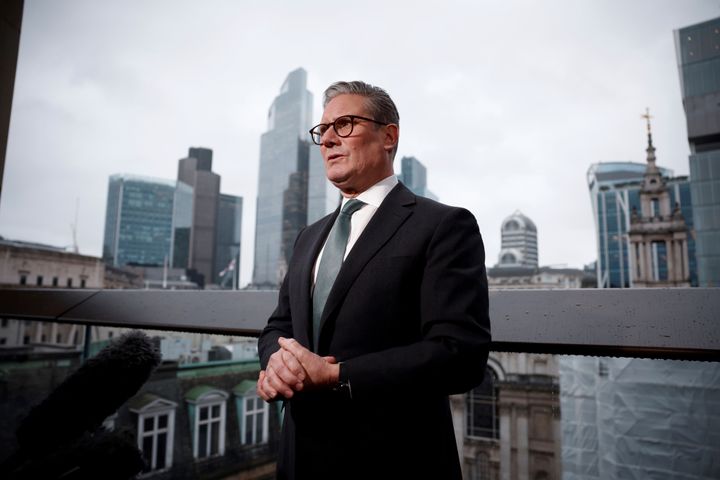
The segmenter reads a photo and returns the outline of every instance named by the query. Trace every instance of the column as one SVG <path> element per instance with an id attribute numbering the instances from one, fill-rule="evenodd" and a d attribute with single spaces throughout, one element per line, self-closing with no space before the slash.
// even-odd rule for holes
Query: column
<path id="1" fill-rule="evenodd" d="M 559 414 L 556 414 L 553 419 L 553 423 L 554 461 L 555 471 L 554 473 L 550 472 L 550 477 L 558 479 L 562 478 L 562 445 L 561 422 Z M 559 404 L 557 408 L 559 409 Z"/>
<path id="2" fill-rule="evenodd" d="M 666 253 L 667 271 L 667 275 L 668 281 L 673 281 L 675 277 L 675 265 L 673 253 L 671 240 L 665 240 Z"/>
<path id="3" fill-rule="evenodd" d="M 630 243 L 629 261 L 631 274 L 630 279 L 630 285 L 639 280 L 638 268 L 639 266 L 637 258 L 637 245 L 634 241 Z"/>
<path id="4" fill-rule="evenodd" d="M 517 457 L 518 461 L 517 470 L 518 474 L 516 478 L 519 480 L 529 480 L 529 441 L 528 418 L 529 413 L 527 405 L 516 407 L 517 419 Z"/>
<path id="5" fill-rule="evenodd" d="M 58 324 L 55 322 L 52 323 L 50 338 L 49 339 L 49 343 L 53 344 L 57 344 L 56 343 Z"/>
<path id="6" fill-rule="evenodd" d="M 687 240 L 684 238 L 681 242 L 681 246 L 683 258 L 683 281 L 690 281 L 689 264 L 688 253 Z"/>
<path id="7" fill-rule="evenodd" d="M 681 248 L 682 240 L 676 239 L 672 241 L 674 251 L 675 271 L 675 275 L 674 280 L 677 282 L 683 282 L 683 274 L 684 268 Z"/>
<path id="8" fill-rule="evenodd" d="M 655 271 L 654 266 L 652 255 L 652 241 L 646 241 L 644 245 L 645 245 L 646 267 L 647 267 L 646 274 L 647 272 L 646 281 L 651 282 L 655 280 L 654 271 Z"/>
<path id="9" fill-rule="evenodd" d="M 511 425 L 512 405 L 500 405 L 498 410 L 500 415 L 500 476 L 501 480 L 511 480 Z"/>

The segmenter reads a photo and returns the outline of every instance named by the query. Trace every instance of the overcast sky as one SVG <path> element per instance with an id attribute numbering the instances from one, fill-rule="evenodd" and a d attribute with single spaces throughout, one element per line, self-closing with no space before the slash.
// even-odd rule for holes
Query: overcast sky
<path id="1" fill-rule="evenodd" d="M 244 197 L 241 284 L 251 281 L 260 136 L 265 130 L 268 109 L 289 71 L 301 66 L 308 71 L 309 88 L 315 96 L 315 120 L 319 122 L 321 93 L 332 81 L 360 79 L 384 87 L 396 101 L 402 119 L 396 170 L 403 155 L 413 155 L 427 166 L 429 187 L 445 203 L 464 206 L 475 214 L 485 239 L 488 267 L 498 262 L 501 220 L 519 209 L 537 223 L 540 264 L 580 267 L 596 258 L 596 242 L 585 172 L 593 162 L 645 161 L 645 125 L 640 115 L 650 107 L 659 164 L 687 176 L 688 148 L 673 33 L 676 29 L 720 16 L 719 0 L 597 0 L 392 2 L 258 1 L 82 1 L 26 0 L 0 209 L 0 236 L 61 246 L 72 245 L 71 229 L 78 200 L 78 243 L 82 254 L 101 255 L 108 176 L 118 172 L 175 179 L 178 161 L 192 145 L 214 149 L 213 170 L 222 176 L 221 191 Z"/>

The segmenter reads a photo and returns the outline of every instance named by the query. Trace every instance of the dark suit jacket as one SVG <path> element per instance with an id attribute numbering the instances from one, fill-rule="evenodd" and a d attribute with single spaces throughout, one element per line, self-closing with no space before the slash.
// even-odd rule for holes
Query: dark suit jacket
<path id="1" fill-rule="evenodd" d="M 323 313 L 318 347 L 312 345 L 311 278 L 315 260 L 339 211 L 307 227 L 298 236 L 286 276 L 280 290 L 278 304 L 260 338 L 259 347 L 262 369 L 266 368 L 270 355 L 278 349 L 278 337 L 291 337 L 321 355 L 334 355 L 341 363 L 340 378 L 351 382 L 352 399 L 344 392 L 299 392 L 286 405 L 278 465 L 278 478 L 312 479 L 379 478 L 462 478 L 447 395 L 467 391 L 482 381 L 491 339 L 483 243 L 474 217 L 467 210 L 448 206 L 413 194 L 400 183 L 389 193 L 344 261 Z"/>

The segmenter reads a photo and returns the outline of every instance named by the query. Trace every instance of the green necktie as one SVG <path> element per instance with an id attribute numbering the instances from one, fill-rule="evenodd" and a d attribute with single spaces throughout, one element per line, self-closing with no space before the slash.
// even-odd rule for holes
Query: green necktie
<path id="1" fill-rule="evenodd" d="M 313 349 L 318 352 L 320 322 L 327 299 L 344 259 L 345 252 L 350 231 L 351 216 L 366 204 L 358 199 L 350 199 L 342 208 L 329 234 L 318 268 L 313 295 Z"/>

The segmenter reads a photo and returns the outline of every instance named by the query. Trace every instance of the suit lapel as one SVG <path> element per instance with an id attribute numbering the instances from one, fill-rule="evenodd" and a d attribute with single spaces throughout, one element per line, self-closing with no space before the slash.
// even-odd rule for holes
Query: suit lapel
<path id="1" fill-rule="evenodd" d="M 415 196 L 400 183 L 388 194 L 355 244 L 343 263 L 333 286 L 330 292 L 321 318 L 320 329 L 322 331 L 330 315 L 342 302 L 355 279 L 380 248 L 391 238 L 413 211 L 406 207 L 415 203 Z"/>
<path id="2" fill-rule="evenodd" d="M 309 348 L 313 347 L 310 340 L 312 337 L 312 300 L 313 268 L 318 255 L 340 210 L 339 208 L 331 215 L 325 219 L 325 224 L 318 227 L 315 237 L 309 239 L 309 250 L 303 254 L 303 258 L 299 281 L 300 287 L 300 312 L 294 319 L 297 323 L 297 329 L 295 332 L 296 339 L 303 345 Z"/>

